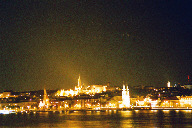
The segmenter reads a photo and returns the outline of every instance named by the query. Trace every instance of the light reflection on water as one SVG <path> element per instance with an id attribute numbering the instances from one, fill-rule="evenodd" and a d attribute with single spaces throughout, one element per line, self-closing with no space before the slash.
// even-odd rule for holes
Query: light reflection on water
<path id="1" fill-rule="evenodd" d="M 132 111 L 120 111 L 92 112 L 84 112 L 62 113 L 50 113 L 46 112 L 36 113 L 31 113 L 29 114 L 23 113 L 4 115 L 0 115 L 0 128 L 1 126 L 8 127 L 42 127 L 40 128 L 47 127 L 59 127 L 82 128 L 93 128 L 93 127 L 97 128 L 101 127 L 108 128 L 120 128 L 143 127 L 184 127 L 182 128 L 188 127 L 192 127 L 192 111 L 190 110 L 171 110 L 167 111 L 159 110 L 134 110 Z"/>

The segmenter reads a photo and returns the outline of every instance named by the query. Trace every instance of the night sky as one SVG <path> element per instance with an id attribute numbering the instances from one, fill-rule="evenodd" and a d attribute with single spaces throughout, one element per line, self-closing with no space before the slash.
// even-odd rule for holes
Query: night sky
<path id="1" fill-rule="evenodd" d="M 85 85 L 92 84 L 105 84 L 110 82 L 112 86 L 122 86 L 124 80 L 131 87 L 139 85 L 160 87 L 165 86 L 168 80 L 173 84 L 178 83 L 184 84 L 187 80 L 188 75 L 192 76 L 192 1 L 188 0 L 161 0 L 153 2 L 149 0 L 62 0 L 64 1 L 49 0 L 19 1 L 6 1 L 0 2 L 0 35 L 1 59 L 0 63 L 1 67 L 1 72 L 0 91 L 9 90 L 21 91 L 28 90 L 39 90 L 45 87 L 48 89 L 72 88 L 76 85 L 79 74 L 81 75 L 81 80 Z"/>

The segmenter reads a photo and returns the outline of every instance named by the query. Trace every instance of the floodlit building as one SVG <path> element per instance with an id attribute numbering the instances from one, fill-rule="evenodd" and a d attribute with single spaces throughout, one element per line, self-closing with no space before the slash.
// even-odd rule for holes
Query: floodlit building
<path id="1" fill-rule="evenodd" d="M 80 93 L 82 89 L 81 81 L 80 76 L 80 74 L 78 80 L 78 84 L 79 85 L 75 86 L 75 91 L 79 92 Z"/>
<path id="2" fill-rule="evenodd" d="M 180 100 L 180 106 L 183 107 L 192 107 L 192 96 L 181 96 L 179 102 Z"/>
<path id="3" fill-rule="evenodd" d="M 41 108 L 49 108 L 50 102 L 49 104 L 49 99 L 45 88 L 44 91 L 43 101 L 40 101 L 39 106 Z"/>
<path id="4" fill-rule="evenodd" d="M 170 84 L 170 82 L 168 80 L 167 87 L 171 87 Z"/>
<path id="5" fill-rule="evenodd" d="M 120 90 L 119 89 L 118 87 L 110 87 L 109 84 L 105 85 L 90 85 L 83 87 L 82 86 L 80 77 L 79 75 L 78 81 L 78 85 L 74 87 L 76 88 L 73 90 L 74 89 L 66 90 L 62 89 L 57 91 L 56 96 L 65 96 L 69 97 L 78 95 L 82 94 L 95 95 L 96 93 L 100 93 L 110 91 Z"/>
<path id="6" fill-rule="evenodd" d="M 122 106 L 127 108 L 130 107 L 130 99 L 128 85 L 125 89 L 125 85 L 123 85 L 122 96 Z"/>
<path id="7" fill-rule="evenodd" d="M 0 98 L 7 98 L 11 97 L 15 98 L 19 96 L 18 95 L 16 92 L 10 91 L 5 91 L 2 93 L 0 93 Z"/>

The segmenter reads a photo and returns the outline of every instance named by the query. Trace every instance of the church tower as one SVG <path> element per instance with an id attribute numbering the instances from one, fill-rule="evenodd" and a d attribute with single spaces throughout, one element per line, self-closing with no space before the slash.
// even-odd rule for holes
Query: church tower
<path id="1" fill-rule="evenodd" d="M 50 102 L 49 104 L 49 100 L 45 87 L 44 90 L 43 101 L 40 101 L 39 106 L 41 108 L 47 108 L 45 109 L 49 108 Z"/>
<path id="2" fill-rule="evenodd" d="M 122 102 L 123 106 L 127 108 L 130 107 L 130 99 L 128 85 L 126 89 L 124 84 L 123 83 L 122 96 Z"/>
<path id="3" fill-rule="evenodd" d="M 170 84 L 170 82 L 168 80 L 167 87 L 171 87 Z"/>
<path id="4" fill-rule="evenodd" d="M 49 100 L 45 87 L 44 90 L 43 102 L 46 108 L 50 107 L 49 106 Z"/>
<path id="5" fill-rule="evenodd" d="M 79 85 L 75 86 L 75 90 L 79 92 L 79 94 L 82 88 L 81 83 L 80 74 L 78 80 L 78 84 Z"/>
<path id="6" fill-rule="evenodd" d="M 81 85 L 81 81 L 80 76 L 79 74 L 78 83 L 78 87 L 82 86 Z"/>

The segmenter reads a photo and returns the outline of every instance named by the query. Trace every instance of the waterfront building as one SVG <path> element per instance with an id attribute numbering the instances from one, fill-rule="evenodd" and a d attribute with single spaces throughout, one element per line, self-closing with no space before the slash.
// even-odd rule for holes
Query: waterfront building
<path id="1" fill-rule="evenodd" d="M 180 103 L 180 106 L 183 107 L 192 107 L 192 96 L 183 96 L 179 97 L 180 101 L 179 99 Z"/>
<path id="2" fill-rule="evenodd" d="M 109 99 L 111 100 L 108 100 L 105 106 L 105 107 L 110 108 L 123 108 L 124 106 L 122 104 L 122 96 L 115 96 L 111 98 Z"/>
<path id="3" fill-rule="evenodd" d="M 162 100 L 160 104 L 160 107 L 179 107 L 180 106 L 178 97 L 174 96 L 170 97 L 167 97 Z"/>
<path id="4" fill-rule="evenodd" d="M 10 110 L 20 111 L 25 110 L 34 110 L 38 109 L 38 105 L 37 102 L 29 101 L 23 102 L 25 101 L 21 102 L 17 102 L 19 103 L 15 102 L 5 102 L 0 104 L 0 107 L 1 109 Z"/>

